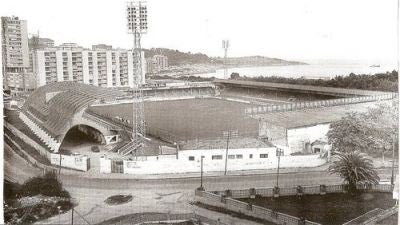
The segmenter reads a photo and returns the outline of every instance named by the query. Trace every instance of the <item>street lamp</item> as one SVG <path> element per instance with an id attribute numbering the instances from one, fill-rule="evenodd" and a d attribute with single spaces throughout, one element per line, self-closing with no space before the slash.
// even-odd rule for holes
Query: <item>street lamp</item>
<path id="1" fill-rule="evenodd" d="M 201 177 L 200 182 L 200 188 L 198 189 L 204 190 L 203 183 L 203 162 L 204 156 L 201 156 L 201 175 L 200 179 Z"/>
<path id="2" fill-rule="evenodd" d="M 279 185 L 279 177 L 280 161 L 280 157 L 283 152 L 283 150 L 279 148 L 277 148 L 276 151 L 277 157 L 278 155 L 278 162 L 277 173 L 276 186 L 278 189 Z"/>

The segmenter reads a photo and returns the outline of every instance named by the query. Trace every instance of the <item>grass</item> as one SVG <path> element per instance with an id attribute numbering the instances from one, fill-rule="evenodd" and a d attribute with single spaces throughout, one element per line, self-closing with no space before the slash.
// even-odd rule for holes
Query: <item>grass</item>
<path id="1" fill-rule="evenodd" d="M 238 200 L 250 203 L 293 216 L 307 218 L 305 219 L 323 224 L 339 225 L 357 217 L 373 209 L 378 208 L 386 209 L 392 207 L 395 203 L 391 193 L 360 193 L 355 195 L 351 195 L 342 193 L 331 193 L 333 194 L 319 195 L 305 195 L 301 198 L 294 196 L 287 196 L 276 198 L 264 197 L 253 199 L 238 199 Z"/>
<path id="2" fill-rule="evenodd" d="M 149 102 L 145 102 L 145 108 L 146 122 L 148 127 L 147 130 L 150 134 L 157 137 L 169 136 L 178 141 L 183 141 L 197 139 L 212 139 L 223 136 L 223 131 L 232 130 L 238 130 L 240 136 L 257 136 L 258 132 L 258 121 L 250 118 L 245 117 L 244 109 L 249 106 L 249 104 L 209 98 L 207 99 L 193 99 Z M 119 104 L 121 105 L 101 106 L 91 107 L 96 112 L 113 117 L 118 116 L 127 119 L 132 120 L 132 104 Z"/>

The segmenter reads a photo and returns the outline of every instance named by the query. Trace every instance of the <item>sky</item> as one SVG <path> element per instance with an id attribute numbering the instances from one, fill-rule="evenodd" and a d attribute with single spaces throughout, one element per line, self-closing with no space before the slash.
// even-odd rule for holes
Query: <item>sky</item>
<path id="1" fill-rule="evenodd" d="M 229 39 L 231 45 L 228 51 L 228 56 L 240 56 L 259 55 L 299 61 L 344 62 L 395 63 L 397 56 L 396 28 L 397 22 L 397 0 L 249 0 L 245 1 L 227 0 L 148 0 L 148 32 L 142 36 L 142 48 L 161 47 L 170 48 L 192 53 L 201 52 L 213 56 L 223 56 L 222 39 Z M 58 44 L 65 42 L 75 42 L 85 47 L 91 47 L 92 44 L 103 43 L 123 48 L 132 48 L 133 39 L 126 31 L 126 17 L 125 12 L 126 0 L 0 0 L 0 16 L 14 15 L 28 21 L 28 33 L 40 33 L 41 37 L 51 38 Z"/>

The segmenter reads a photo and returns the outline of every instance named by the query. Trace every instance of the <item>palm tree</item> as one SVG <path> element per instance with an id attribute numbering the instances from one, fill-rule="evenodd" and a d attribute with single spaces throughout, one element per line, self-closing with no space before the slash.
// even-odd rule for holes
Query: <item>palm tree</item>
<path id="1" fill-rule="evenodd" d="M 379 184 L 379 177 L 373 165 L 372 160 L 368 159 L 365 154 L 357 151 L 352 152 L 340 153 L 334 153 L 338 156 L 338 160 L 334 161 L 332 165 L 330 165 L 328 169 L 331 174 L 337 174 L 347 182 L 349 186 L 349 191 L 353 192 L 357 190 L 356 185 L 359 184 Z"/>

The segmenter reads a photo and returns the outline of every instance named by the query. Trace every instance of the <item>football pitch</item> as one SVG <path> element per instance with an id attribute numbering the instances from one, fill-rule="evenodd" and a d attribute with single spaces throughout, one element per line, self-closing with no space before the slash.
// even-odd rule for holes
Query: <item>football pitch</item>
<path id="1" fill-rule="evenodd" d="M 258 133 L 258 121 L 254 119 L 250 118 L 245 115 L 245 108 L 250 106 L 249 104 L 212 98 L 195 98 L 197 99 L 174 100 L 145 102 L 145 119 L 148 133 L 154 136 L 164 138 L 170 140 L 183 141 L 197 139 L 213 139 L 223 137 L 223 131 L 237 131 L 239 136 L 253 137 L 257 137 Z M 111 117 L 120 117 L 125 119 L 132 120 L 132 104 L 119 104 L 117 105 L 97 106 L 91 107 L 92 110 L 103 115 L 107 115 Z"/>

